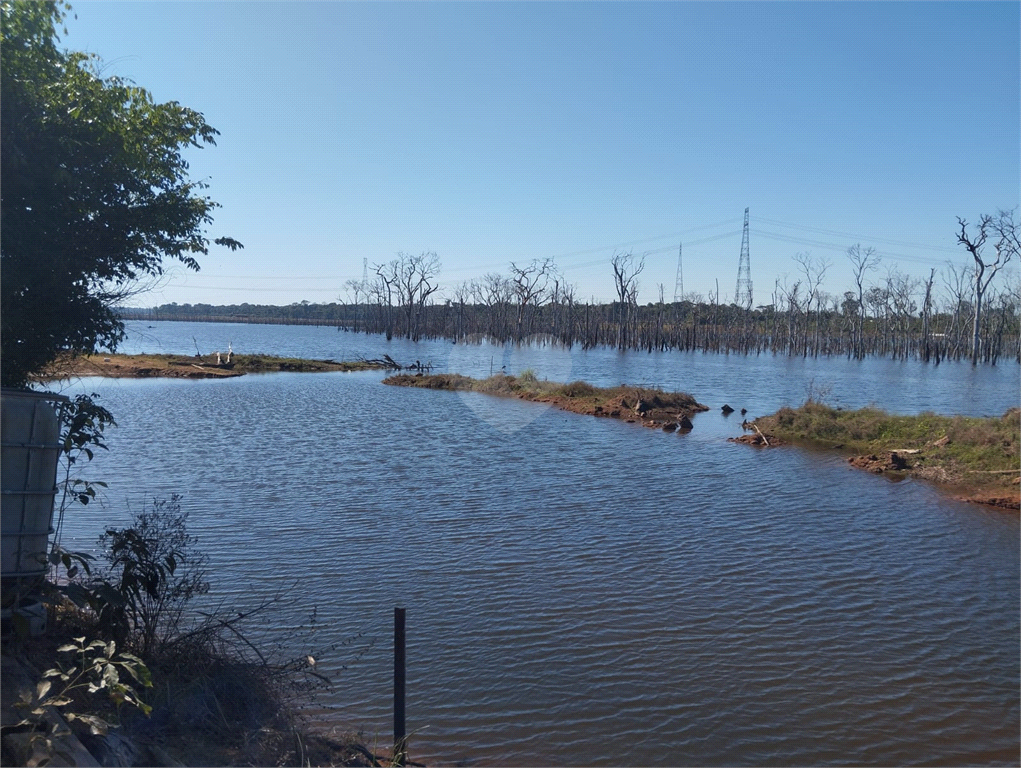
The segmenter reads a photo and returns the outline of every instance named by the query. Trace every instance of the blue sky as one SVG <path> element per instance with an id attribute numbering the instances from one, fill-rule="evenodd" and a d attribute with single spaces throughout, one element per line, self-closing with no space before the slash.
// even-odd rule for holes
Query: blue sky
<path id="1" fill-rule="evenodd" d="M 616 249 L 647 255 L 638 300 L 655 301 L 660 283 L 672 299 L 679 242 L 684 242 L 684 290 L 734 297 L 744 208 L 749 207 L 751 268 L 756 304 L 767 303 L 776 278 L 798 279 L 798 252 L 831 261 L 822 287 L 834 295 L 850 288 L 851 270 L 844 251 L 855 242 L 878 249 L 888 267 L 916 276 L 969 258 L 956 242 L 956 215 L 970 219 L 1019 205 L 1021 172 L 1021 21 L 1018 3 L 728 3 L 99 2 L 74 3 L 62 45 L 103 56 L 109 73 L 133 79 L 160 101 L 175 100 L 200 111 L 221 134 L 217 146 L 189 152 L 193 177 L 209 179 L 211 196 L 222 205 L 209 236 L 229 234 L 247 245 L 239 254 L 214 247 L 196 274 L 175 268 L 159 288 L 135 298 L 133 304 L 329 302 L 345 294 L 344 283 L 401 252 L 437 251 L 445 287 L 536 258 L 552 257 L 583 300 L 613 296 L 610 258 Z"/>

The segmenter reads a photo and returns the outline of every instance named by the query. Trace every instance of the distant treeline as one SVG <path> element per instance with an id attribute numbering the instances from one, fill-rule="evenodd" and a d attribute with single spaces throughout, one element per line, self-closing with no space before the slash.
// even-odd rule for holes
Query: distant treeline
<path id="1" fill-rule="evenodd" d="M 868 301 L 864 317 L 859 313 L 857 302 L 845 297 L 839 306 L 823 303 L 809 307 L 795 294 L 783 294 L 784 301 L 751 309 L 708 301 L 657 302 L 639 306 L 618 302 L 598 304 L 575 302 L 573 298 L 523 306 L 510 300 L 496 300 L 492 304 L 451 300 L 424 305 L 411 314 L 392 304 L 316 304 L 305 302 L 284 306 L 243 304 L 239 305 L 171 304 L 148 309 L 122 309 L 124 319 L 322 325 L 392 337 L 465 339 L 477 335 L 500 341 L 524 340 L 538 333 L 566 345 L 601 346 L 649 350 L 696 350 L 745 353 L 769 352 L 803 356 L 836 355 L 859 357 L 870 355 L 931 361 L 967 359 L 971 354 L 973 309 L 966 300 L 938 308 L 930 301 L 919 308 L 914 300 L 884 292 Z M 985 307 L 980 324 L 980 360 L 993 364 L 1002 359 L 1021 360 L 1018 300 L 1001 293 Z"/>
<path id="2" fill-rule="evenodd" d="M 995 278 L 1021 251 L 1021 229 L 1013 211 L 999 211 L 996 216 L 983 215 L 974 227 L 958 217 L 958 241 L 972 261 L 961 266 L 948 263 L 938 276 L 935 267 L 923 281 L 888 267 L 884 280 L 869 279 L 879 270 L 880 258 L 875 249 L 856 244 L 847 249 L 856 288 L 835 296 L 822 289 L 830 261 L 803 253 L 796 254 L 797 278 L 776 280 L 767 302 L 753 303 L 751 282 L 737 281 L 741 304 L 720 302 L 719 285 L 708 297 L 689 292 L 668 303 L 664 299 L 664 285 L 658 284 L 658 302 L 638 303 L 638 278 L 645 268 L 644 257 L 634 258 L 630 252 L 615 253 L 611 260 L 616 300 L 602 303 L 578 301 L 576 290 L 549 257 L 520 265 L 511 261 L 508 274 L 492 273 L 456 284 L 444 297 L 439 292 L 440 259 L 434 252 L 401 254 L 387 263 L 373 265 L 374 275 L 344 283 L 352 302 L 315 304 L 305 301 L 287 306 L 172 304 L 145 310 L 122 310 L 123 317 L 132 319 L 330 325 L 352 331 L 412 339 L 443 338 L 459 341 L 480 336 L 502 342 L 522 342 L 536 335 L 570 346 L 649 350 L 696 350 L 750 354 L 766 352 L 796 356 L 876 356 L 931 361 L 971 359 L 973 364 L 1010 359 L 1021 362 L 1021 287 L 1013 274 L 997 282 Z"/>
<path id="3" fill-rule="evenodd" d="M 616 301 L 604 303 L 578 301 L 575 285 L 568 283 L 551 258 L 510 265 L 509 275 L 493 273 L 457 284 L 444 298 L 439 295 L 440 258 L 434 253 L 400 254 L 388 263 L 375 265 L 373 277 L 344 284 L 353 301 L 346 303 L 314 304 L 305 301 L 287 306 L 251 305 L 166 305 L 146 310 L 123 310 L 123 317 L 133 319 L 329 325 L 353 331 L 412 339 L 484 337 L 503 342 L 520 342 L 537 335 L 571 346 L 650 350 L 695 350 L 757 354 L 763 352 L 801 356 L 837 355 L 860 358 L 870 355 L 936 362 L 963 359 L 994 364 L 1003 358 L 1021 361 L 1021 287 L 1015 277 L 995 283 L 994 278 L 1021 249 L 1018 225 L 1012 211 L 982 217 L 975 230 L 960 218 L 958 239 L 974 262 L 960 269 L 949 263 L 937 283 L 937 270 L 932 268 L 927 280 L 916 279 L 889 268 L 883 281 L 869 281 L 869 275 L 878 271 L 880 260 L 874 249 L 854 245 L 846 252 L 853 269 L 855 289 L 834 296 L 821 288 L 829 262 L 806 253 L 794 256 L 800 277 L 776 281 L 767 303 L 753 306 L 750 283 L 746 287 L 743 306 L 721 303 L 718 285 L 714 295 L 685 294 L 680 301 L 664 302 L 664 286 L 660 283 L 657 303 L 638 304 L 638 278 L 644 268 L 644 259 L 617 252 L 611 259 Z"/>

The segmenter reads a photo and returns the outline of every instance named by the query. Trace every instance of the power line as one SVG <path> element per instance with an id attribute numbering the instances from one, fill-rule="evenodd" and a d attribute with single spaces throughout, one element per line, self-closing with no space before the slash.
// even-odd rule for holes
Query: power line
<path id="1" fill-rule="evenodd" d="M 197 278 L 258 281 L 273 280 L 277 286 L 262 288 L 245 288 L 234 285 L 185 285 L 176 287 L 196 290 L 237 291 L 250 291 L 262 293 L 303 292 L 320 294 L 334 292 L 334 288 L 299 286 L 291 288 L 280 287 L 284 282 L 311 281 L 321 284 L 325 281 L 345 281 L 355 275 L 290 275 L 216 274 L 204 273 Z M 859 242 L 872 242 L 947 254 L 959 255 L 959 251 L 951 247 L 928 245 L 887 238 L 864 236 L 813 226 L 796 224 L 766 217 L 756 216 L 754 222 L 802 232 L 833 236 Z M 740 217 L 689 228 L 681 232 L 617 242 L 613 244 L 561 253 L 549 258 L 569 260 L 584 256 L 714 229 L 741 221 Z M 846 251 L 847 245 L 790 233 L 772 231 L 756 227 L 756 236 L 774 241 L 799 244 L 841 253 Z M 739 297 L 748 229 L 723 232 L 696 239 L 684 239 L 691 248 L 742 234 L 742 261 L 739 265 Z M 879 255 L 889 260 L 915 263 L 930 266 L 942 260 L 939 256 L 928 257 L 919 255 L 880 251 Z M 502 269 L 504 263 L 488 265 L 471 264 L 444 269 L 446 275 L 472 271 L 477 273 L 492 269 Z M 560 266 L 575 270 L 606 265 L 607 256 L 603 258 L 569 262 Z M 678 275 L 675 281 L 675 296 L 683 292 L 682 245 L 678 245 Z M 643 255 L 654 255 L 673 251 L 673 244 L 645 251 Z M 363 258 L 363 281 L 367 278 L 368 258 Z M 750 266 L 749 262 L 746 278 L 750 284 Z"/>
<path id="2" fill-rule="evenodd" d="M 687 241 L 691 247 L 727 238 L 736 238 L 740 233 L 739 229 L 692 241 Z M 609 262 L 607 256 L 599 259 L 570 265 L 572 269 L 579 269 L 592 266 L 600 266 L 605 265 Z M 673 251 L 673 245 L 665 247 L 644 251 L 643 256 L 653 255 L 670 251 Z"/>
<path id="3" fill-rule="evenodd" d="M 651 237 L 635 239 L 597 247 L 590 248 L 558 254 L 548 257 L 554 259 L 568 259 L 573 257 L 593 254 L 666 239 L 673 239 L 689 234 L 716 228 L 740 222 L 741 218 L 734 218 L 719 222 L 693 227 L 680 232 L 672 233 Z M 456 267 L 444 271 L 451 272 L 462 272 L 470 270 L 479 270 L 498 269 L 504 267 L 507 262 L 501 264 L 479 265 L 473 265 L 466 267 Z M 647 251 L 646 255 L 673 250 L 672 245 Z M 711 236 L 710 238 L 696 241 L 689 241 L 689 244 L 708 242 L 722 236 Z M 594 265 L 602 261 L 570 265 L 574 267 Z M 727 233 L 722 237 L 729 236 L 734 233 Z"/>
<path id="4" fill-rule="evenodd" d="M 336 291 L 335 287 L 323 287 L 319 288 L 311 287 L 277 288 L 261 288 L 241 287 L 233 285 L 227 286 L 185 284 L 181 285 L 168 286 L 153 290 L 152 293 L 163 292 L 171 288 L 175 290 L 181 289 L 188 290 L 211 290 L 232 292 L 273 293 L 325 293 L 332 294 Z"/>
<path id="5" fill-rule="evenodd" d="M 804 225 L 793 224 L 773 219 L 756 216 L 755 221 L 798 230 L 845 237 L 861 242 L 872 242 L 896 245 L 927 250 L 936 250 L 951 253 L 959 253 L 957 249 L 946 246 L 939 246 L 915 243 L 878 237 L 857 235 L 849 233 Z"/>
<path id="6" fill-rule="evenodd" d="M 765 231 L 757 230 L 757 236 L 782 242 L 789 242 L 804 245 L 808 245 L 842 253 L 846 251 L 847 246 L 843 245 Z M 928 265 L 932 264 L 939 259 L 904 254 L 900 254 L 883 251 L 878 251 L 879 255 L 888 259 L 906 261 Z"/>

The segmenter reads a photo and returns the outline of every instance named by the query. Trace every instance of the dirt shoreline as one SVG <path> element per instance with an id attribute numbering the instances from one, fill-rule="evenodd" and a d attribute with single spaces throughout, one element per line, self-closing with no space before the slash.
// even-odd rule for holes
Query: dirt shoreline
<path id="1" fill-rule="evenodd" d="M 686 432 L 692 429 L 691 416 L 710 409 L 688 393 L 662 391 L 658 389 L 623 385 L 611 388 L 598 388 L 581 381 L 565 384 L 538 380 L 526 373 L 518 377 L 499 374 L 488 379 L 481 380 L 455 374 L 416 375 L 399 374 L 384 379 L 383 383 L 388 385 L 454 391 L 474 391 L 486 394 L 548 404 L 559 409 L 585 415 L 615 419 L 669 432 Z"/>
<path id="2" fill-rule="evenodd" d="M 1018 449 L 1019 411 L 1013 408 L 1001 417 L 982 418 L 942 417 L 929 413 L 911 417 L 894 416 L 869 408 L 846 412 L 816 403 L 808 403 L 798 409 L 786 408 L 746 424 L 756 433 L 728 439 L 732 442 L 767 448 L 791 445 L 815 450 L 840 451 L 852 468 L 895 479 L 909 477 L 931 483 L 944 493 L 958 500 L 1014 511 L 1021 511 L 1021 460 Z"/>
<path id="3" fill-rule="evenodd" d="M 231 355 L 229 363 L 225 354 L 200 356 L 172 355 L 134 355 L 110 354 L 82 356 L 54 363 L 39 377 L 40 381 L 77 377 L 98 376 L 116 378 L 159 378 L 214 379 L 239 377 L 248 373 L 293 372 L 343 372 L 386 369 L 392 367 L 381 361 L 355 361 L 309 360 L 261 355 Z"/>

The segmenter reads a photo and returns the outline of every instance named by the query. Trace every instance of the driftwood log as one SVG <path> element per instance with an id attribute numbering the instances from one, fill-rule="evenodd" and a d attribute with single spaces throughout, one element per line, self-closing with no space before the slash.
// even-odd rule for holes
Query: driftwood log
<path id="1" fill-rule="evenodd" d="M 430 372 L 433 366 L 430 362 L 423 363 L 417 360 L 413 363 L 406 365 L 401 364 L 395 360 L 388 354 L 384 354 L 381 359 L 375 359 L 359 358 L 359 362 L 381 367 L 387 370 L 393 370 L 397 371 L 408 370 L 416 370 L 422 372 Z"/>

